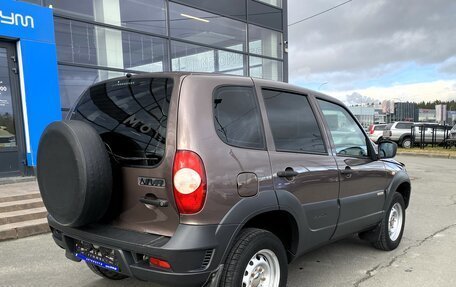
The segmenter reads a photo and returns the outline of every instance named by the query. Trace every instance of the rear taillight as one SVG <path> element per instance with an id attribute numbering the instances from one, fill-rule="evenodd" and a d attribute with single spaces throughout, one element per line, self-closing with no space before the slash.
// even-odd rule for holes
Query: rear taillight
<path id="1" fill-rule="evenodd" d="M 369 133 L 372 134 L 374 134 L 374 125 L 370 125 L 369 129 Z"/>
<path id="2" fill-rule="evenodd" d="M 199 212 L 202 208 L 204 204 L 206 196 L 207 186 L 206 175 L 204 165 L 200 157 L 195 153 L 191 151 L 177 151 L 174 161 L 173 170 L 173 188 L 175 201 L 179 211 L 182 214 L 193 214 Z"/>

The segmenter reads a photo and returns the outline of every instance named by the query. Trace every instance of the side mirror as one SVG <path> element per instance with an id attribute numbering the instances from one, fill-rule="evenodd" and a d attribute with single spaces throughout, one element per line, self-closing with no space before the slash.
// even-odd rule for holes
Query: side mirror
<path id="1" fill-rule="evenodd" d="M 378 151 L 379 159 L 390 158 L 394 158 L 396 155 L 397 149 L 397 145 L 395 142 L 389 141 L 381 141 L 378 145 Z"/>

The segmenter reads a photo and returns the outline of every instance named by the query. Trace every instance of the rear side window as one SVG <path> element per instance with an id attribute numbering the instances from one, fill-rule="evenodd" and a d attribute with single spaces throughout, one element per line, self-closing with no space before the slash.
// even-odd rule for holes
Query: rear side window
<path id="1" fill-rule="evenodd" d="M 167 124 L 169 105 L 173 87 L 173 79 L 165 78 L 132 78 L 130 79 L 115 80 L 90 87 L 79 100 L 73 111 L 71 118 L 87 122 L 95 128 L 107 145 L 107 149 L 116 160 L 132 165 L 145 165 L 152 166 L 158 164 L 165 154 Z"/>
<path id="2" fill-rule="evenodd" d="M 399 129 L 411 129 L 412 125 L 412 123 L 397 123 L 396 128 Z"/>
<path id="3" fill-rule="evenodd" d="M 393 123 L 389 123 L 391 124 L 385 125 L 387 126 L 383 129 L 387 130 L 391 130 L 391 129 L 393 125 Z"/>
<path id="4" fill-rule="evenodd" d="M 261 149 L 265 149 L 265 143 L 264 139 L 260 113 L 257 100 L 252 87 L 221 87 L 215 91 L 213 104 L 214 114 L 214 120 L 216 131 L 221 140 L 230 145 L 244 148 Z"/>
<path id="5" fill-rule="evenodd" d="M 307 96 L 285 92 L 269 90 L 263 90 L 262 92 L 275 145 L 277 151 L 301 152 L 316 153 L 325 153 L 326 151 L 320 130 L 313 112 L 308 101 Z"/>

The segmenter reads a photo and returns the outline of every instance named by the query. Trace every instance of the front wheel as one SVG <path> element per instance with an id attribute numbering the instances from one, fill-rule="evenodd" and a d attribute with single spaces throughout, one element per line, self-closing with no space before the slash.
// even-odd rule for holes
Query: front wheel
<path id="1" fill-rule="evenodd" d="M 234 244 L 225 262 L 225 266 L 220 283 L 220 287 L 286 287 L 288 270 L 287 267 L 287 258 L 285 250 L 282 243 L 275 235 L 268 231 L 259 229 L 248 228 L 241 231 Z"/>
<path id="2" fill-rule="evenodd" d="M 373 243 L 375 248 L 388 251 L 396 249 L 400 243 L 403 234 L 405 223 L 405 205 L 404 200 L 401 194 L 395 192 L 393 199 L 381 223 L 378 227 L 376 233 L 376 237 Z"/>
<path id="3" fill-rule="evenodd" d="M 409 138 L 404 138 L 401 144 L 402 147 L 405 148 L 411 148 L 411 139 Z"/>

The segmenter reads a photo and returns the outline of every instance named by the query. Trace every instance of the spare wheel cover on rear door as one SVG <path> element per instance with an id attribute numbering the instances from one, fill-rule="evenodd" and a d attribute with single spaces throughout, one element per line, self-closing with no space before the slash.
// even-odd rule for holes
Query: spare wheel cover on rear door
<path id="1" fill-rule="evenodd" d="M 75 227 L 81 226 L 98 221 L 105 213 L 109 205 L 112 191 L 112 174 L 110 160 L 103 142 L 95 129 L 82 121 L 57 121 L 49 125 L 45 130 L 40 140 L 37 162 L 37 174 L 38 182 L 43 201 L 50 215 L 61 225 Z"/>

